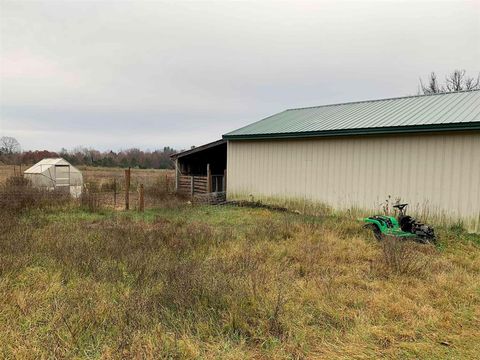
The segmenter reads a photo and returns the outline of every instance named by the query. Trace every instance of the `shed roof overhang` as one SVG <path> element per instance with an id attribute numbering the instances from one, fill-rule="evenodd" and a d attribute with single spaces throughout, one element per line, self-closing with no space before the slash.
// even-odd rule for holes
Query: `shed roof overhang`
<path id="1" fill-rule="evenodd" d="M 172 159 L 176 159 L 184 157 L 190 155 L 213 148 L 217 146 L 220 146 L 226 143 L 228 141 L 225 139 L 221 139 L 216 141 L 199 146 L 192 149 L 173 154 L 171 156 Z"/>

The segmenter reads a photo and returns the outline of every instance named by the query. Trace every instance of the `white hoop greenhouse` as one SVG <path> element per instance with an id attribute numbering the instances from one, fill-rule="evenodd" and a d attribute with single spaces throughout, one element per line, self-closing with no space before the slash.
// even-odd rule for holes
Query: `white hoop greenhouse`
<path id="1" fill-rule="evenodd" d="M 50 190 L 58 190 L 68 192 L 74 197 L 80 196 L 82 190 L 83 182 L 82 174 L 80 171 L 65 160 L 61 158 L 48 158 L 42 160 L 31 167 L 24 172 L 24 177 L 30 180 L 33 186 Z"/>

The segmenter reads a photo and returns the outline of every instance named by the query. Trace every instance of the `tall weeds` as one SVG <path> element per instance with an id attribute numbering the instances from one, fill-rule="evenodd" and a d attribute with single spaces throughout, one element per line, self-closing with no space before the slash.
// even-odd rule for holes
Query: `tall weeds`
<path id="1" fill-rule="evenodd" d="M 62 192 L 45 190 L 46 189 L 36 188 L 31 185 L 30 181 L 22 176 L 13 176 L 8 178 L 4 184 L 0 184 L 0 209 L 4 212 L 15 214 L 17 214 L 29 209 L 38 208 L 45 208 L 65 205 L 71 201 L 70 195 Z"/>
<path id="2" fill-rule="evenodd" d="M 409 242 L 378 243 L 366 237 L 358 223 L 337 217 L 317 218 L 262 209 L 180 206 L 160 209 L 152 215 L 108 211 L 93 213 L 67 208 L 44 215 L 40 212 L 2 218 L 0 225 L 0 320 L 0 356 L 4 358 L 299 358 L 423 357 L 437 358 L 446 352 L 453 358 L 475 354 L 477 328 L 472 314 L 480 300 L 476 285 L 480 279 L 479 249 L 472 243 L 462 243 L 470 255 L 465 257 L 465 251 L 444 253 Z M 438 347 L 438 340 L 459 343 L 447 349 Z"/>
<path id="3" fill-rule="evenodd" d="M 102 208 L 102 201 L 101 197 L 100 188 L 97 183 L 93 182 L 84 185 L 83 191 L 80 196 L 80 204 L 82 207 L 90 212 L 99 212 Z"/>
<path id="4" fill-rule="evenodd" d="M 423 245 L 403 239 L 399 239 L 392 237 L 388 237 L 381 242 L 382 254 L 379 261 L 380 265 L 380 271 L 387 275 L 392 274 L 414 276 L 424 276 L 429 273 L 431 261 L 435 251 L 434 246 Z"/>

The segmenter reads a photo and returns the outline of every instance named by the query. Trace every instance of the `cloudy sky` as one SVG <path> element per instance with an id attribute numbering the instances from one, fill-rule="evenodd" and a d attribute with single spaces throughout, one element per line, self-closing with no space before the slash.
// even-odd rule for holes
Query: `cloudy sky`
<path id="1" fill-rule="evenodd" d="M 225 2 L 59 1 L 29 2 L 1 0 L 0 10 L 0 136 L 16 136 L 24 149 L 42 149 L 57 150 L 81 145 L 106 150 L 134 147 L 153 149 L 165 146 L 184 148 L 218 139 L 222 134 L 287 108 L 417 94 L 419 76 L 426 77 L 433 69 L 441 76 L 456 68 L 466 69 L 473 76 L 480 71 L 480 1 L 335 2 Z"/>

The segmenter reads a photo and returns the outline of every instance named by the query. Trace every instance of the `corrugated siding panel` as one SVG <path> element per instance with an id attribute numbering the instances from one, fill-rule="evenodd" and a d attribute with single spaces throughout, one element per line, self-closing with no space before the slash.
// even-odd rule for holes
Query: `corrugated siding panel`
<path id="1" fill-rule="evenodd" d="M 307 139 L 301 140 L 289 139 L 282 140 L 228 141 L 227 191 L 229 197 L 274 198 L 325 203 L 340 209 L 355 207 L 380 210 L 381 205 L 388 196 L 409 202 L 412 210 L 440 216 L 478 220 L 480 216 L 480 132 L 426 135 Z"/>

